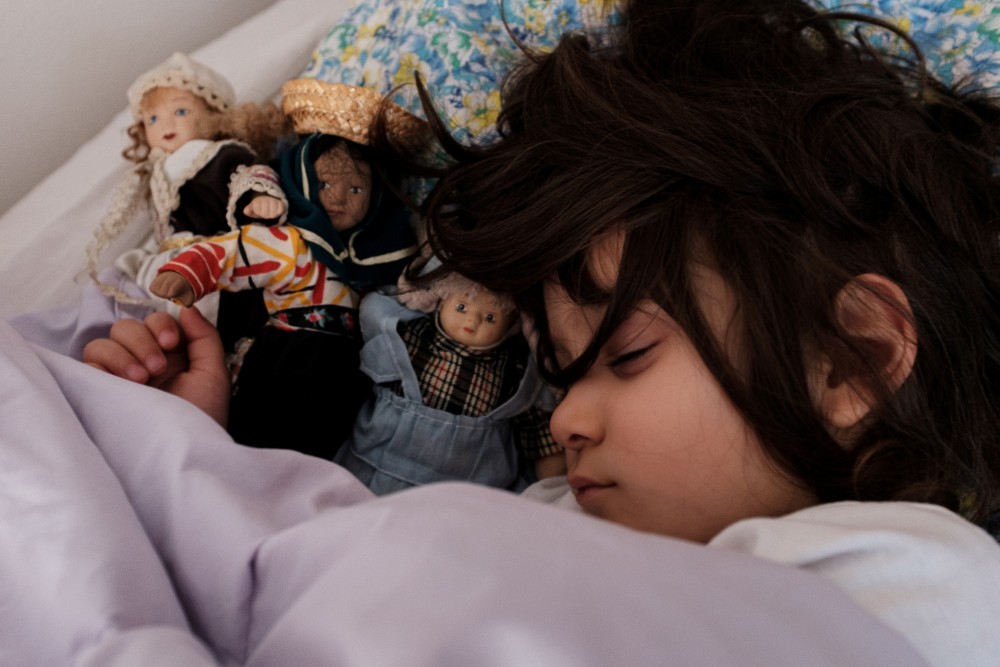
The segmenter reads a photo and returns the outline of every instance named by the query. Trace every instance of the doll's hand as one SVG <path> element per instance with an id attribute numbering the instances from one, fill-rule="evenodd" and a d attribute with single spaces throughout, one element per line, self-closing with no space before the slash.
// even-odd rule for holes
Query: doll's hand
<path id="1" fill-rule="evenodd" d="M 401 304 L 410 309 L 426 313 L 431 313 L 436 310 L 441 300 L 440 296 L 431 290 L 424 288 L 419 288 L 412 284 L 405 276 L 405 272 L 399 276 L 397 283 L 397 299 Z"/>
<path id="2" fill-rule="evenodd" d="M 285 204 L 280 199 L 267 195 L 261 195 L 255 196 L 243 210 L 244 215 L 257 219 L 271 220 L 280 218 L 285 213 Z"/>
<path id="3" fill-rule="evenodd" d="M 159 297 L 172 300 L 186 307 L 190 307 L 195 302 L 193 286 L 180 274 L 173 271 L 164 271 L 157 276 L 150 285 L 150 292 Z"/>
<path id="4" fill-rule="evenodd" d="M 150 314 L 144 321 L 120 320 L 113 325 L 110 338 L 96 339 L 85 347 L 83 357 L 85 363 L 125 379 L 159 388 L 186 400 L 205 412 L 224 427 L 227 420 L 230 391 L 229 375 L 225 364 L 223 347 L 217 330 L 195 309 L 183 309 L 179 321 L 164 312 Z"/>

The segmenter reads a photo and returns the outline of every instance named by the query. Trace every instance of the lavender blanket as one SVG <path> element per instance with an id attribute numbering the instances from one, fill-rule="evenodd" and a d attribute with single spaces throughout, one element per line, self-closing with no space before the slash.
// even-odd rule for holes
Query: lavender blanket
<path id="1" fill-rule="evenodd" d="M 567 665 L 658 664 L 765 665 L 921 664 L 911 648 L 827 582 L 809 574 L 745 556 L 643 534 L 494 490 L 456 484 L 427 487 L 377 499 L 338 466 L 288 451 L 242 448 L 196 409 L 171 396 L 105 375 L 69 358 L 31 344 L 0 321 L 0 665 Z"/>

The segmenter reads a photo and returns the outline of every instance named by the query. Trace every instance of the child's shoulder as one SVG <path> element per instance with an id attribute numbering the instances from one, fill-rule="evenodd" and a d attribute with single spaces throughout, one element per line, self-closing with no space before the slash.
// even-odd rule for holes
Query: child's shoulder
<path id="1" fill-rule="evenodd" d="M 943 507 L 926 503 L 844 501 L 817 505 L 779 518 L 757 518 L 741 521 L 724 530 L 712 541 L 711 545 L 740 550 L 771 550 L 773 560 L 794 560 L 796 564 L 807 565 L 814 561 L 829 562 L 832 556 L 841 553 L 845 555 L 862 551 L 886 553 L 897 552 L 904 558 L 917 545 L 923 553 L 940 551 L 938 562 L 951 558 L 965 560 L 971 557 L 980 557 L 995 561 L 996 567 L 1000 568 L 1000 545 L 985 531 Z M 779 553 L 787 546 L 788 554 L 783 557 Z"/>
<path id="2" fill-rule="evenodd" d="M 737 522 L 712 539 L 710 546 L 739 551 L 813 572 L 834 582 L 853 597 L 855 601 L 911 640 L 934 664 L 982 664 L 985 657 L 1000 654 L 1000 640 L 991 628 L 1000 614 L 1000 596 L 996 596 L 996 582 L 1000 580 L 1000 545 L 985 531 L 940 506 L 919 503 L 846 501 L 815 506 L 780 518 L 757 518 Z"/>

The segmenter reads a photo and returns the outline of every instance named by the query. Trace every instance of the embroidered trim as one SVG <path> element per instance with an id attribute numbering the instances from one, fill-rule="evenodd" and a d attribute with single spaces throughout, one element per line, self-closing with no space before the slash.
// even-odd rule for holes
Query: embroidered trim
<path id="1" fill-rule="evenodd" d="M 348 257 L 349 253 L 345 251 L 341 253 L 337 253 L 324 239 L 312 231 L 299 227 L 295 227 L 304 239 L 324 249 L 332 256 L 339 261 L 342 261 Z"/>
<path id="2" fill-rule="evenodd" d="M 352 259 L 356 264 L 364 266 L 369 266 L 392 262 L 410 257 L 418 252 L 419 246 L 415 245 L 391 252 L 366 258 L 362 258 L 357 255 L 354 249 L 354 235 L 349 239 L 349 253 Z"/>
<path id="3" fill-rule="evenodd" d="M 357 310 L 334 305 L 318 305 L 286 309 L 273 314 L 270 319 L 271 325 L 284 329 L 301 329 L 315 331 L 321 333 L 346 336 L 354 338 L 360 337 L 360 329 Z"/>
<path id="4" fill-rule="evenodd" d="M 199 243 L 206 240 L 208 237 L 197 235 L 186 235 L 176 234 L 161 242 L 158 247 L 158 252 L 166 252 L 166 251 L 182 249 L 195 243 Z"/>
<path id="5" fill-rule="evenodd" d="M 265 165 L 257 164 L 249 166 L 242 165 L 230 176 L 229 195 L 226 213 L 226 219 L 230 228 L 234 230 L 238 228 L 235 209 L 238 201 L 243 195 L 250 191 L 262 193 L 279 199 L 284 205 L 284 212 L 274 224 L 282 224 L 286 222 L 289 208 L 287 198 L 284 191 L 280 185 L 277 173 L 271 168 Z"/>

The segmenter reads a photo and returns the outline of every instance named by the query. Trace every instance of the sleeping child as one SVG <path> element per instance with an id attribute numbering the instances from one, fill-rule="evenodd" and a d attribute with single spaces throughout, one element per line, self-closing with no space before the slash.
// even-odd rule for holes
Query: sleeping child
<path id="1" fill-rule="evenodd" d="M 1000 103 L 995 95 L 938 81 L 914 43 L 893 23 L 847 13 L 823 12 L 797 0 L 628 0 L 621 21 L 596 36 L 568 33 L 552 51 L 532 54 L 504 85 L 498 142 L 471 150 L 455 149 L 426 206 L 429 240 L 445 272 L 455 271 L 496 292 L 511 294 L 538 331 L 537 353 L 543 376 L 565 392 L 550 421 L 552 436 L 566 450 L 567 476 L 557 478 L 556 500 L 599 521 L 659 537 L 664 543 L 747 554 L 824 578 L 909 642 L 930 665 L 988 665 L 996 663 L 1000 546 L 982 527 L 1000 508 L 1000 181 L 996 178 L 1000 131 Z M 182 395 L 215 416 L 218 410 L 189 389 L 218 387 L 221 355 L 201 356 L 206 332 L 194 311 L 185 311 L 180 322 L 151 320 L 117 336 L 89 360 L 119 375 L 153 349 L 192 358 Z M 887 53 L 861 37 L 869 30 L 892 32 L 913 51 Z M 656 556 L 653 548 L 618 563 L 622 569 Z M 375 521 L 385 520 L 387 498 L 373 502 Z M 566 618 L 588 621 L 587 608 L 574 607 Z M 649 613 L 640 621 L 660 629 L 663 618 Z M 574 541 L 573 551 L 591 551 L 594 540 Z M 426 487 L 394 496 L 407 501 L 428 491 Z"/>

